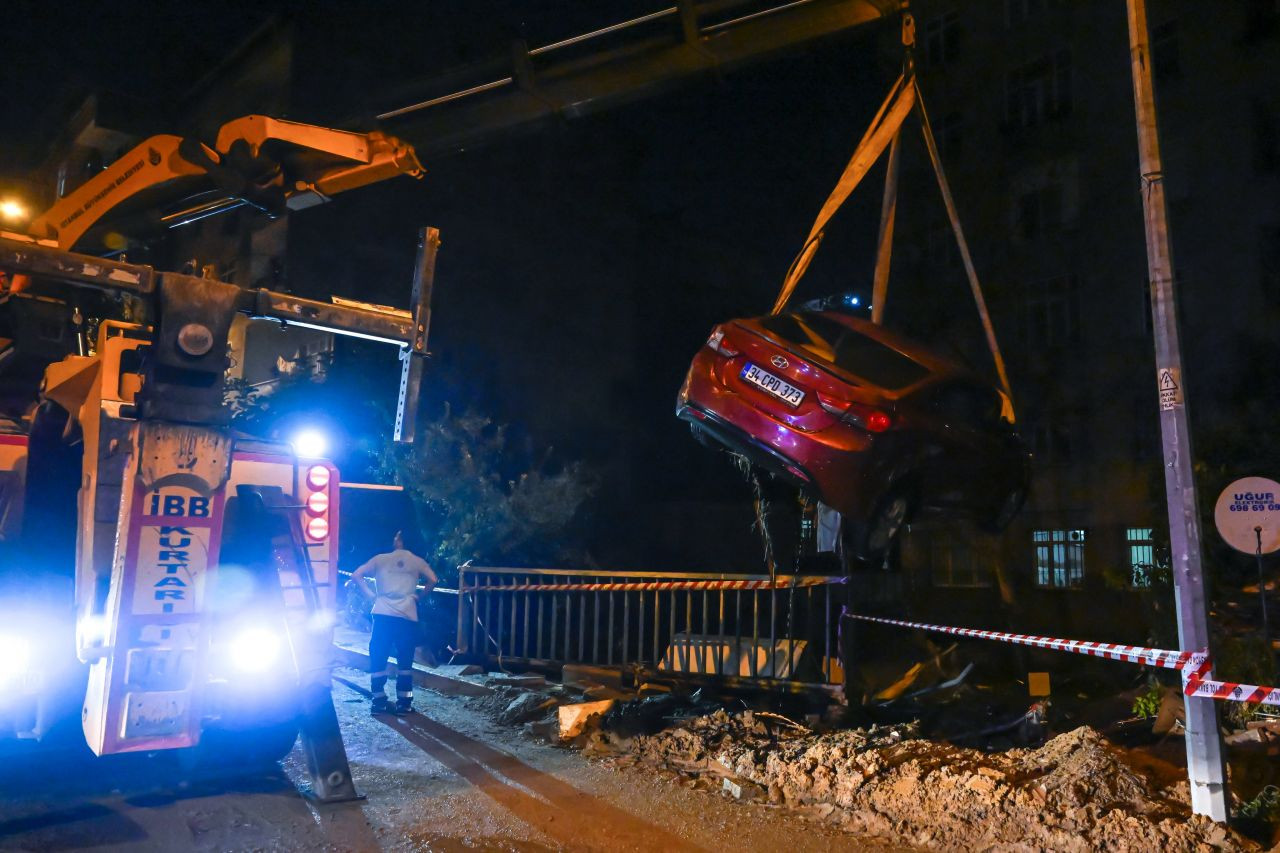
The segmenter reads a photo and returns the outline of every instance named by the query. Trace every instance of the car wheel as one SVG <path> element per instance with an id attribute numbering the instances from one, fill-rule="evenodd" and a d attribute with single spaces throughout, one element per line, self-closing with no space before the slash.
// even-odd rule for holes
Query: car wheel
<path id="1" fill-rule="evenodd" d="M 1022 486 L 1016 486 L 1008 492 L 995 509 L 980 525 L 990 533 L 999 533 L 1004 531 L 1012 522 L 1024 505 L 1027 497 L 1027 490 Z"/>
<path id="2" fill-rule="evenodd" d="M 906 523 L 913 508 L 913 492 L 903 484 L 891 488 L 876 504 L 870 516 L 863 522 L 851 523 L 847 529 L 850 535 L 846 541 L 852 556 L 871 565 L 879 564 Z"/>

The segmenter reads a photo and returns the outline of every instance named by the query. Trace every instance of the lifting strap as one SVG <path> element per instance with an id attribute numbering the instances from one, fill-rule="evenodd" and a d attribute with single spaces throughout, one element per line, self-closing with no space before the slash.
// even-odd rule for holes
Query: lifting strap
<path id="1" fill-rule="evenodd" d="M 782 311 L 809 265 L 824 235 L 824 230 L 830 220 L 878 159 L 881 153 L 897 135 L 902 124 L 914 104 L 915 88 L 904 74 L 898 78 L 859 144 L 834 189 L 820 211 L 799 254 L 792 263 L 771 313 L 776 314 Z"/>
<path id="2" fill-rule="evenodd" d="M 1005 365 L 940 157 L 915 76 L 908 71 L 898 78 L 817 217 L 800 252 L 791 264 L 771 313 L 778 314 L 784 309 L 821 243 L 827 224 L 885 150 L 890 148 L 872 299 L 872 321 L 881 324 L 888 285 L 890 251 L 896 211 L 901 127 L 907 115 L 913 108 L 917 111 L 924 140 L 959 250 L 964 268 L 1002 388 L 1011 403 L 1012 393 Z"/>

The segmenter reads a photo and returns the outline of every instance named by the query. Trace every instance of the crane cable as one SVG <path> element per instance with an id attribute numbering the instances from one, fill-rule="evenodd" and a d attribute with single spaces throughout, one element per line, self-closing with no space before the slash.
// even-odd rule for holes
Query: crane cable
<path id="1" fill-rule="evenodd" d="M 783 311 L 821 244 L 828 223 L 885 150 L 892 144 L 882 217 L 880 247 L 876 275 L 876 291 L 873 298 L 873 317 L 878 323 L 883 311 L 883 300 L 887 287 L 888 251 L 891 241 L 897 188 L 895 162 L 898 152 L 899 132 L 908 114 L 914 109 L 920 121 L 920 128 L 951 225 L 992 358 L 1012 416 L 1012 392 L 1005 364 L 945 173 L 915 74 L 908 59 L 904 72 L 894 83 L 817 217 L 800 251 L 790 266 L 771 312 L 775 315 Z M 907 14 L 904 18 L 904 44 L 909 52 L 914 40 L 914 25 Z"/>

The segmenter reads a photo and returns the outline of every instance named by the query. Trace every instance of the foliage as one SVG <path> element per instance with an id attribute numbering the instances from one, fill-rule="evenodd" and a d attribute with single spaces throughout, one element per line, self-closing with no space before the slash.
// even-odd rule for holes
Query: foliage
<path id="1" fill-rule="evenodd" d="M 1276 674 L 1269 650 L 1261 637 L 1255 634 L 1218 637 L 1214 645 L 1214 676 L 1221 680 L 1250 684 L 1273 685 Z M 1277 708 L 1253 703 L 1225 702 L 1223 710 L 1225 718 L 1237 726 L 1242 727 L 1265 709 L 1267 713 L 1277 713 Z"/>
<path id="2" fill-rule="evenodd" d="M 278 359 L 276 371 L 277 377 L 272 383 L 252 384 L 240 378 L 230 378 L 225 382 L 224 403 L 231 411 L 232 421 L 236 428 L 255 435 L 265 435 L 281 411 L 286 411 L 315 390 L 309 386 L 324 384 L 329 377 L 331 364 L 331 353 L 310 355 L 300 355 L 292 359 Z"/>
<path id="3" fill-rule="evenodd" d="M 556 465 L 550 447 L 537 459 L 509 440 L 510 429 L 471 409 L 457 415 L 447 403 L 439 416 L 425 423 L 412 446 L 384 446 L 380 460 L 381 476 L 404 487 L 412 499 L 423 536 L 434 545 L 427 556 L 443 579 L 451 577 L 455 567 L 469 560 L 478 564 L 505 565 L 581 562 L 571 536 L 572 523 L 599 486 L 600 477 L 594 469 L 579 461 Z"/>
<path id="4" fill-rule="evenodd" d="M 1157 716 L 1161 707 L 1164 690 L 1160 683 L 1154 677 L 1148 679 L 1148 686 L 1146 691 L 1135 698 L 1132 707 L 1132 712 L 1141 719 L 1149 719 Z"/>

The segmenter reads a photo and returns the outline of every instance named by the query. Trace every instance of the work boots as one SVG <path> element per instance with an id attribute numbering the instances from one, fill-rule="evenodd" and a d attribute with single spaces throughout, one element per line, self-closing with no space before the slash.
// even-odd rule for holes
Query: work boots
<path id="1" fill-rule="evenodd" d="M 413 709 L 411 697 L 398 697 L 394 710 L 397 715 L 412 712 Z"/>
<path id="2" fill-rule="evenodd" d="M 385 714 L 389 712 L 388 700 L 386 696 L 381 694 L 373 696 L 371 706 L 371 714 L 376 715 Z"/>

